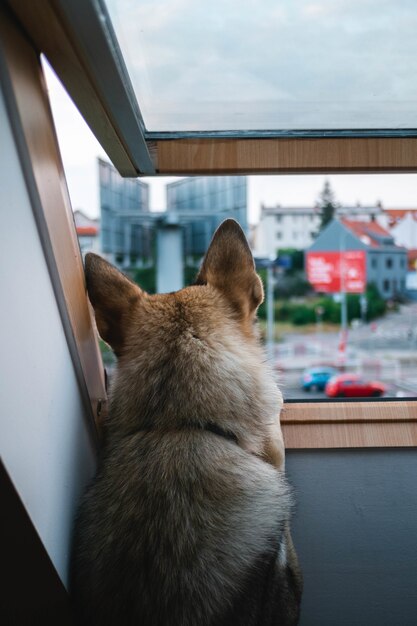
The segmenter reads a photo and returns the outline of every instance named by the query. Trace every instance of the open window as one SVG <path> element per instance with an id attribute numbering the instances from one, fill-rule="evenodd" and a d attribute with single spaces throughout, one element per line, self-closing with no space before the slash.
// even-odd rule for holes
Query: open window
<path id="1" fill-rule="evenodd" d="M 5 218 L 1 250 L 6 256 L 2 340 L 3 376 L 2 462 L 0 474 L 5 493 L 7 563 L 11 563 L 5 595 L 13 609 L 26 605 L 48 615 L 54 598 L 54 623 L 69 623 L 67 587 L 70 532 L 77 501 L 94 471 L 100 419 L 106 409 L 105 377 L 93 321 L 85 295 L 82 258 L 51 113 L 41 55 L 46 57 L 110 160 L 100 164 L 102 188 L 110 195 L 123 177 L 127 195 L 137 193 L 146 208 L 147 192 L 143 177 L 190 176 L 198 189 L 198 177 L 335 173 L 417 173 L 417 43 L 413 2 L 351 2 L 245 3 L 145 1 L 134 4 L 123 0 L 7 0 L 0 8 L 0 97 L 1 171 L 6 173 L 0 191 Z M 311 558 L 307 575 L 311 606 L 320 597 L 318 623 L 335 624 L 334 615 L 344 615 L 346 623 L 357 623 L 349 614 L 356 606 L 367 623 L 413 623 L 415 586 L 411 573 L 415 567 L 415 449 L 417 445 L 417 400 L 412 398 L 349 398 L 345 388 L 343 397 L 314 403 L 309 397 L 287 401 L 281 416 L 286 446 L 291 451 L 287 468 L 310 500 L 300 501 L 300 521 L 311 533 L 299 533 Z M 407 259 L 401 254 L 384 255 L 372 241 L 387 239 L 375 229 L 353 234 L 370 251 L 368 268 L 386 293 L 403 289 Z M 306 233 L 313 240 L 318 216 L 298 210 L 288 214 L 273 206 L 264 208 L 267 227 L 282 248 L 287 234 L 298 242 Z M 133 223 L 131 237 L 143 252 L 142 271 L 154 243 Z M 205 237 L 203 224 L 185 234 L 190 268 L 195 261 L 191 242 Z M 98 229 L 82 215 L 75 218 L 89 246 Z M 170 188 L 171 203 L 182 202 L 188 190 L 175 183 Z M 375 577 L 357 566 L 363 556 L 379 568 Z M 240 182 L 225 192 L 226 202 L 245 193 Z M 306 384 L 319 385 L 329 371 L 321 367 Z M 321 303 L 314 312 L 318 344 L 323 314 Z M 139 264 L 136 248 L 117 261 Z M 340 218 L 346 228 L 358 207 L 352 207 Z M 373 345 L 362 341 L 359 327 L 357 337 L 366 353 Z M 327 578 L 315 574 L 325 564 Z M 417 252 L 407 260 L 416 268 Z M 407 217 L 406 237 L 414 223 Z M 122 227 L 117 237 L 127 237 Z M 415 335 L 415 319 L 409 323 Z"/>
<path id="2" fill-rule="evenodd" d="M 10 7 L 39 52 L 45 55 L 117 170 L 124 176 L 202 175 L 274 173 L 393 173 L 417 171 L 417 135 L 415 83 L 409 79 L 416 73 L 416 42 L 411 23 L 407 24 L 407 8 L 394 2 L 387 3 L 385 19 L 376 20 L 358 5 L 339 7 L 301 3 L 291 9 L 266 2 L 256 16 L 249 12 L 231 10 L 220 23 L 216 18 L 216 7 L 193 4 L 179 14 L 168 0 L 158 6 L 157 16 L 152 2 L 133 6 L 123 0 L 26 3 L 18 0 L 9 0 Z M 282 416 L 288 447 L 396 445 L 416 445 L 416 400 L 346 401 L 329 403 L 289 402 Z M 388 39 L 397 52 L 395 67 L 379 58 Z M 374 255 L 369 264 L 376 273 L 378 265 L 394 262 Z M 280 231 L 281 215 L 276 215 L 277 240 L 283 237 Z M 395 284 L 388 278 L 384 279 L 382 290 Z M 343 29 L 335 29 L 340 22 L 338 11 L 343 12 Z"/>

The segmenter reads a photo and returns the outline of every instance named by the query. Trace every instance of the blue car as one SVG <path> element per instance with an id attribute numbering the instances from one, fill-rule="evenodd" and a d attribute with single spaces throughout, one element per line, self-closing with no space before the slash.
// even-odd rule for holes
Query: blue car
<path id="1" fill-rule="evenodd" d="M 326 385 L 330 378 L 338 374 L 338 372 L 335 368 L 329 367 L 312 367 L 305 370 L 302 375 L 301 380 L 301 385 L 304 391 L 314 391 L 318 390 L 323 391 Z"/>

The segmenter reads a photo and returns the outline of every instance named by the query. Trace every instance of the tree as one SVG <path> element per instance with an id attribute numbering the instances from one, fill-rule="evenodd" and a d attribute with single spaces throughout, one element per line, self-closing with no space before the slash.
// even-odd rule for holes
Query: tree
<path id="1" fill-rule="evenodd" d="M 333 191 L 328 180 L 326 180 L 324 184 L 323 190 L 321 191 L 317 205 L 321 216 L 321 221 L 319 229 L 321 231 L 333 218 L 338 205 L 335 199 Z"/>

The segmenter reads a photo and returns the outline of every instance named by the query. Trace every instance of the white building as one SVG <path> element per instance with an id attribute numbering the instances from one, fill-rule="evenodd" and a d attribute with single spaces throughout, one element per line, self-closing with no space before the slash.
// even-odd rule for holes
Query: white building
<path id="1" fill-rule="evenodd" d="M 255 243 L 256 252 L 266 256 L 275 255 L 279 249 L 289 248 L 300 249 L 304 249 L 310 246 L 319 228 L 320 222 L 320 215 L 316 207 L 282 207 L 278 205 L 274 207 L 269 207 L 261 206 L 261 212 L 260 221 L 256 230 Z"/>
<path id="2" fill-rule="evenodd" d="M 396 245 L 402 246 L 410 250 L 417 248 L 417 209 L 391 209 L 386 211 L 389 218 L 389 230 L 395 241 Z"/>
<path id="3" fill-rule="evenodd" d="M 308 248 L 313 242 L 319 230 L 321 220 L 319 207 L 315 206 L 307 207 L 285 207 L 278 205 L 274 207 L 261 207 L 260 221 L 255 231 L 253 242 L 256 253 L 262 256 L 275 255 L 279 249 L 291 248 L 302 250 Z M 388 225 L 389 218 L 384 211 L 381 203 L 369 206 L 363 206 L 359 204 L 352 206 L 339 206 L 336 210 L 336 216 L 363 221 L 376 221 L 385 229 Z"/>

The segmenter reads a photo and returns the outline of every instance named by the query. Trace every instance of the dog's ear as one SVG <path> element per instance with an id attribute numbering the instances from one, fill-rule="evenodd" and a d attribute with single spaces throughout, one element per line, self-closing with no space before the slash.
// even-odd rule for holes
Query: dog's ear
<path id="1" fill-rule="evenodd" d="M 118 356 L 124 345 L 129 315 L 133 307 L 144 294 L 138 286 L 131 281 L 112 265 L 96 254 L 88 253 L 85 258 L 85 272 L 88 295 L 94 310 L 97 327 L 100 335 L 113 349 Z"/>
<path id="2" fill-rule="evenodd" d="M 209 284 L 220 290 L 230 301 L 240 316 L 246 318 L 252 315 L 263 300 L 263 290 L 262 283 L 255 270 L 254 260 L 245 235 L 239 224 L 234 219 L 227 219 L 217 229 L 204 259 L 195 284 Z"/>

